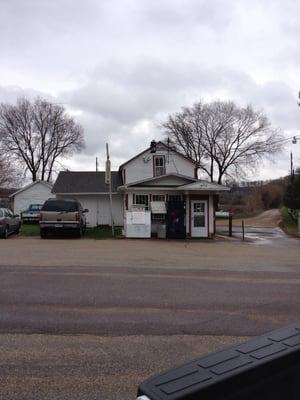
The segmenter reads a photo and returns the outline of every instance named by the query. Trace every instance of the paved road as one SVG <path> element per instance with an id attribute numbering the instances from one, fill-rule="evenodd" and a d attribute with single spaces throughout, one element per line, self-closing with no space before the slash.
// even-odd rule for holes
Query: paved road
<path id="1" fill-rule="evenodd" d="M 152 374 L 227 345 L 244 340 L 246 336 L 258 334 L 300 319 L 300 271 L 252 272 L 213 270 L 200 270 L 192 268 L 175 270 L 156 267 L 143 268 L 97 267 L 61 267 L 1 266 L 0 271 L 0 399 L 11 400 L 38 400 L 42 399 L 84 400 L 134 399 L 137 385 Z"/>
<path id="2" fill-rule="evenodd" d="M 1 266 L 0 271 L 0 302 L 1 306 L 0 325 L 0 333 L 31 333 L 123 335 L 138 334 L 156 334 L 165 335 L 188 334 L 215 335 L 255 335 L 290 321 L 296 321 L 300 314 L 300 272 L 238 272 L 215 270 L 178 269 L 174 271 L 155 267 L 139 269 L 133 268 L 77 267 L 9 267 Z"/>
<path id="3" fill-rule="evenodd" d="M 255 241 L 250 243 L 213 241 L 196 242 L 48 240 L 14 238 L 0 243 L 0 400 L 38 400 L 43 399 L 84 400 L 134 399 L 137 385 L 149 375 L 224 346 L 298 320 L 300 313 L 300 296 L 299 241 L 262 246 Z"/>

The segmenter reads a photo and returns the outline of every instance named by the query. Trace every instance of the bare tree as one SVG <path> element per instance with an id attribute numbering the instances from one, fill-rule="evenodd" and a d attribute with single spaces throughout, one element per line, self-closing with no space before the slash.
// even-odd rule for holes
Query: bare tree
<path id="1" fill-rule="evenodd" d="M 232 102 L 215 101 L 211 103 L 198 102 L 190 108 L 183 108 L 181 112 L 168 116 L 167 120 L 162 125 L 165 133 L 180 151 L 193 160 L 197 162 L 199 169 L 205 172 L 212 182 L 216 180 L 219 184 L 225 176 L 235 176 L 244 175 L 249 168 L 255 168 L 258 162 L 265 157 L 275 154 L 282 149 L 282 137 L 278 129 L 274 129 L 263 112 L 254 110 L 251 106 L 239 108 Z"/>
<path id="2" fill-rule="evenodd" d="M 84 146 L 83 129 L 79 124 L 75 123 L 74 119 L 66 114 L 64 107 L 39 98 L 32 102 L 25 98 L 22 98 L 18 100 L 16 105 L 4 104 L 0 104 L 0 142 L 2 149 L 5 149 L 10 155 L 23 164 L 30 173 L 33 181 L 38 179 L 50 181 L 55 165 L 58 160 L 70 155 L 81 150 Z"/>
<path id="3" fill-rule="evenodd" d="M 7 155 L 0 152 L 0 187 L 9 187 L 14 186 L 19 184 L 20 179 L 20 174 L 17 168 Z"/>

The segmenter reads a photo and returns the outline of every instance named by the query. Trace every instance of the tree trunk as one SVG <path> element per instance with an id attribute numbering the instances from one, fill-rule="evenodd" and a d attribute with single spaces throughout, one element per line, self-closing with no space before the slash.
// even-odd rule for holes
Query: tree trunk
<path id="1" fill-rule="evenodd" d="M 210 178 L 211 182 L 213 182 L 214 176 L 214 172 L 213 170 L 214 166 L 213 159 L 211 158 L 210 173 Z"/>

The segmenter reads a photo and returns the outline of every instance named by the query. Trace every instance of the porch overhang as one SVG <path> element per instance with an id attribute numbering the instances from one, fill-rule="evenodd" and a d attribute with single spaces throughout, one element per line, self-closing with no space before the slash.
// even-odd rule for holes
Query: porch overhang
<path id="1" fill-rule="evenodd" d="M 184 185 L 179 186 L 174 190 L 182 192 L 185 194 L 217 194 L 230 191 L 230 188 L 227 187 L 223 185 L 221 185 L 214 183 L 201 180 L 198 180 L 198 181 Z"/>
<path id="2" fill-rule="evenodd" d="M 170 190 L 178 188 L 178 187 L 193 183 L 197 180 L 194 178 L 179 174 L 171 173 L 166 175 L 157 176 L 126 184 L 118 187 L 117 191 L 136 190 Z"/>
<path id="3" fill-rule="evenodd" d="M 123 192 L 155 192 L 168 191 L 172 192 L 177 191 L 177 186 L 142 186 L 138 187 L 132 186 L 120 186 L 122 187 L 118 187 L 118 191 Z"/>

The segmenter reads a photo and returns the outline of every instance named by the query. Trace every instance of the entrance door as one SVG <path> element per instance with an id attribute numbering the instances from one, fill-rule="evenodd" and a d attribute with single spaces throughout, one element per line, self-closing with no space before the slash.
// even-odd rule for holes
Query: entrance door
<path id="1" fill-rule="evenodd" d="M 205 200 L 194 200 L 192 201 L 191 202 L 191 236 L 194 237 L 208 237 L 208 202 Z"/>
<path id="2" fill-rule="evenodd" d="M 185 238 L 186 234 L 185 219 L 184 220 L 185 212 L 185 201 L 168 201 L 167 208 L 167 230 L 166 234 L 167 238 L 174 239 L 178 239 Z"/>

